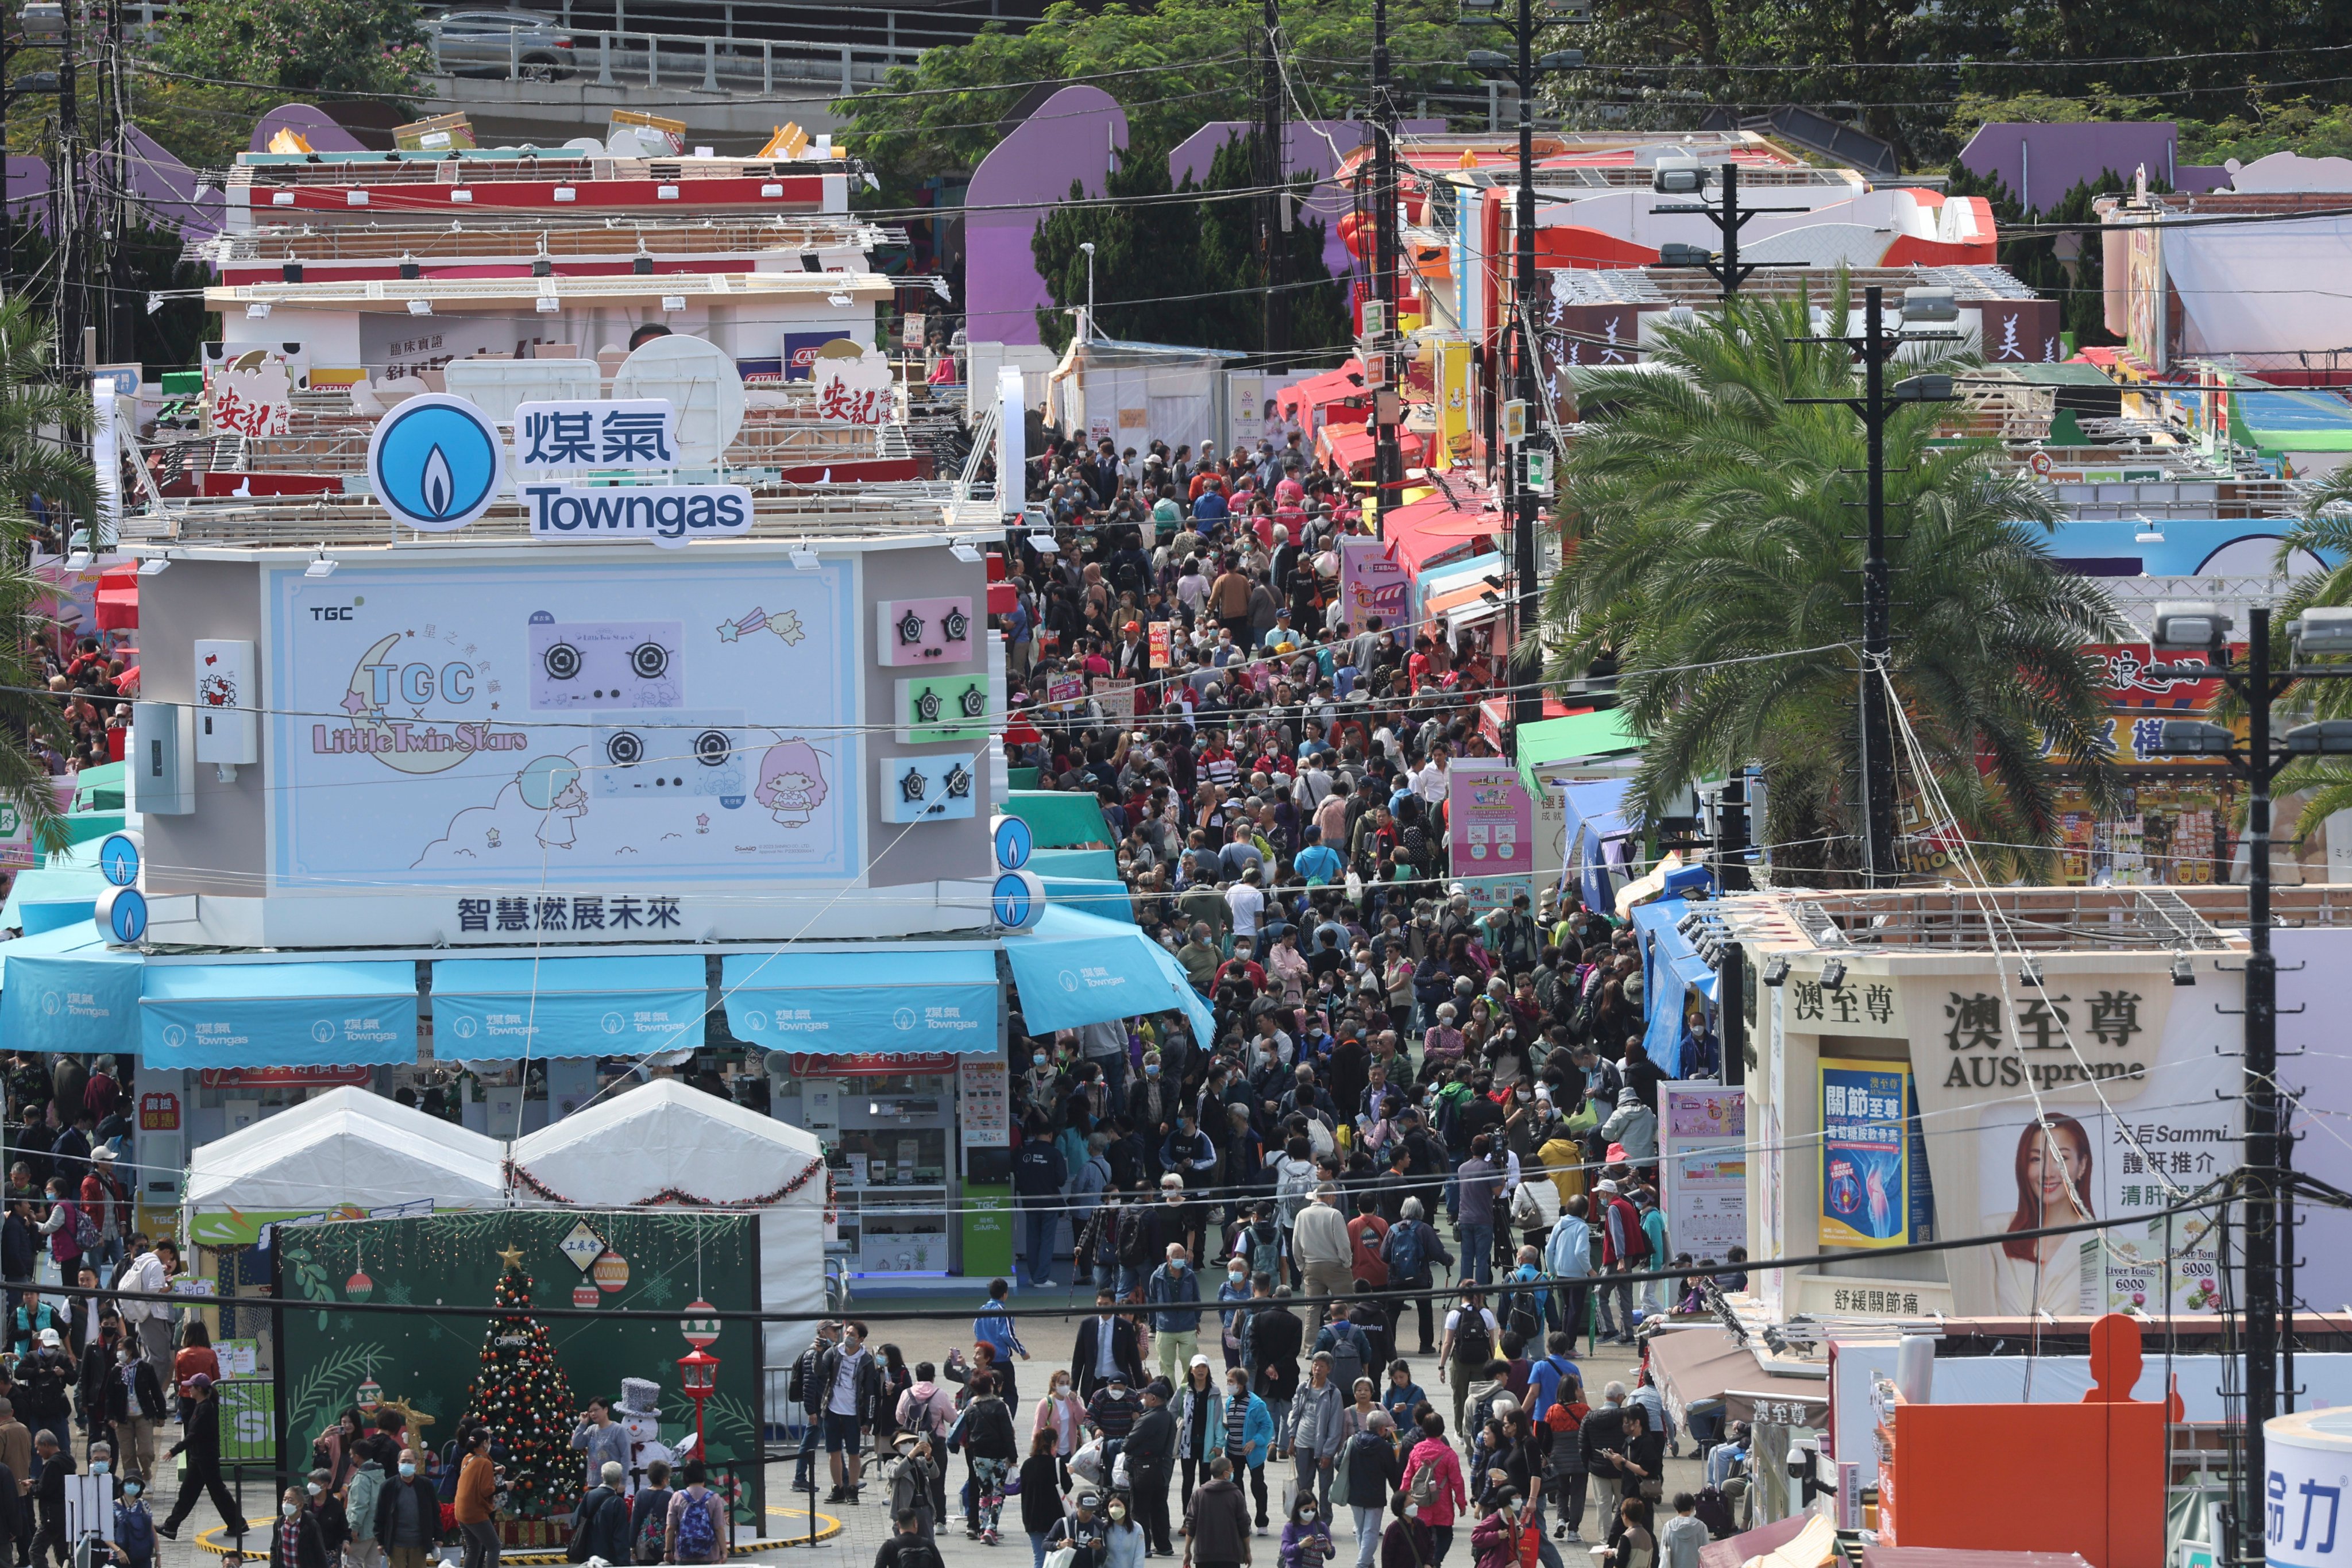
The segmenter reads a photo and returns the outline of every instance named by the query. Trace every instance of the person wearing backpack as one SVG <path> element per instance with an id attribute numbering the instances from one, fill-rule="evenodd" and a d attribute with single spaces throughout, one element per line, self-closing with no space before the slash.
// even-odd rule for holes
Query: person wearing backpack
<path id="1" fill-rule="evenodd" d="M 633 1562 L 638 1564 L 661 1563 L 666 1544 L 667 1511 L 674 1494 L 669 1486 L 673 1468 L 667 1461 L 656 1459 L 647 1466 L 643 1483 L 634 1497 L 631 1521 Z"/>
<path id="2" fill-rule="evenodd" d="M 934 1541 L 918 1510 L 912 1508 L 902 1508 L 896 1515 L 897 1531 L 877 1550 L 873 1568 L 941 1568 L 941 1561 Z"/>
<path id="3" fill-rule="evenodd" d="M 1436 1231 L 1425 1222 L 1423 1199 L 1407 1197 L 1401 1205 L 1397 1222 L 1391 1226 L 1383 1243 L 1382 1257 L 1388 1267 L 1391 1289 L 1426 1291 L 1433 1286 L 1432 1260 L 1452 1267 L 1454 1260 Z M 1419 1354 L 1433 1354 L 1436 1348 L 1432 1299 L 1424 1294 L 1417 1299 L 1420 1316 Z M 1390 1341 L 1392 1347 L 1398 1343 L 1398 1329 L 1407 1304 L 1400 1299 L 1389 1302 Z"/>
<path id="4" fill-rule="evenodd" d="M 1621 1194 L 1617 1180 L 1605 1178 L 1597 1184 L 1601 1212 L 1601 1281 L 1598 1293 L 1599 1342 L 1603 1342 L 1633 1343 L 1633 1288 L 1629 1281 L 1610 1282 L 1610 1279 L 1643 1269 L 1649 1259 L 1649 1243 L 1637 1209 Z"/>
<path id="5" fill-rule="evenodd" d="M 708 1472 L 702 1460 L 689 1460 L 683 1470 L 685 1488 L 671 1499 L 666 1521 L 664 1562 L 676 1563 L 717 1563 L 726 1559 L 727 1544 L 723 1500 L 708 1487 Z"/>
<path id="6" fill-rule="evenodd" d="M 600 1468 L 600 1484 L 583 1492 L 573 1513 L 571 1538 L 567 1551 L 567 1561 L 580 1564 L 593 1557 L 614 1564 L 626 1562 L 631 1550 L 630 1507 L 625 1494 L 626 1470 L 622 1463 L 607 1459 Z"/>
<path id="7" fill-rule="evenodd" d="M 1329 1355 L 1332 1365 L 1332 1384 L 1345 1394 L 1353 1391 L 1370 1358 L 1364 1332 L 1349 1319 L 1346 1303 L 1334 1300 L 1328 1309 L 1326 1324 L 1318 1333 L 1312 1350 L 1317 1356 Z"/>
<path id="8" fill-rule="evenodd" d="M 1530 1372 L 1527 1405 L 1532 1421 L 1544 1422 L 1550 1405 L 1559 1397 L 1562 1387 L 1580 1384 L 1580 1368 L 1570 1358 L 1574 1347 L 1573 1337 L 1566 1331 L 1550 1332 L 1546 1343 L 1547 1354 L 1534 1364 Z"/>
<path id="9" fill-rule="evenodd" d="M 1486 1306 L 1484 1289 L 1475 1282 L 1464 1288 L 1462 1306 L 1448 1311 L 1439 1357 L 1439 1379 L 1453 1385 L 1455 1428 L 1463 1429 L 1465 1402 L 1472 1382 L 1484 1377 L 1494 1361 L 1502 1329 L 1494 1312 Z"/>
<path id="10" fill-rule="evenodd" d="M 1432 1538 L 1431 1568 L 1440 1568 L 1452 1542 L 1456 1511 L 1467 1506 L 1469 1500 L 1459 1458 L 1446 1439 L 1444 1417 L 1432 1409 L 1420 1416 L 1420 1436 L 1407 1458 L 1400 1485 L 1407 1516 L 1430 1528 Z"/>

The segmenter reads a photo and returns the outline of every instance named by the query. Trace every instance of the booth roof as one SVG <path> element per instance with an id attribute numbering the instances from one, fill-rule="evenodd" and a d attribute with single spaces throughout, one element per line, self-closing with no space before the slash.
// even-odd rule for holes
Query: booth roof
<path id="1" fill-rule="evenodd" d="M 597 1206 L 629 1206 L 677 1193 L 719 1204 L 744 1203 L 775 1192 L 823 1157 L 822 1144 L 814 1134 L 670 1079 L 657 1079 L 604 1099 L 515 1142 L 512 1158 L 515 1171 L 557 1198 L 526 1191 L 521 1197 Z M 822 1206 L 826 1184 L 813 1180 L 795 1191 L 797 1201 Z"/>
<path id="2" fill-rule="evenodd" d="M 440 1208 L 494 1206 L 506 1201 L 498 1142 L 356 1087 L 343 1086 L 198 1148 L 192 1158 L 183 1206 L 192 1213 L 232 1209 L 247 1213 L 310 1214 L 350 1205 L 367 1209 L 425 1201 Z"/>

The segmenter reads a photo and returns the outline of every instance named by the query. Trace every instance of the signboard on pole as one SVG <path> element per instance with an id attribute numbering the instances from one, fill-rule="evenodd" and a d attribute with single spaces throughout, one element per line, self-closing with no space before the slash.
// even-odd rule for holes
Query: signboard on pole
<path id="1" fill-rule="evenodd" d="M 1448 837 L 1450 873 L 1468 891 L 1474 908 L 1490 908 L 1507 903 L 1518 893 L 1531 891 L 1533 868 L 1533 804 L 1515 766 L 1500 761 L 1463 759 L 1448 767 Z"/>
<path id="2" fill-rule="evenodd" d="M 1407 619 L 1411 580 L 1403 565 L 1387 557 L 1386 545 L 1376 538 L 1350 536 L 1338 540 L 1343 617 L 1352 629 L 1364 630 L 1372 616 L 1380 616 L 1385 627 L 1397 627 Z"/>
<path id="3" fill-rule="evenodd" d="M 1909 1100 L 1909 1067 L 1896 1062 L 1824 1059 L 1820 1064 L 1822 1138 L 1820 1244 L 1863 1248 L 1899 1247 L 1909 1244 L 1911 1195 L 1906 1112 Z"/>
<path id="4" fill-rule="evenodd" d="M 1725 1260 L 1731 1247 L 1746 1245 L 1746 1096 L 1744 1089 L 1697 1079 L 1660 1084 L 1662 1198 L 1671 1247 L 1696 1259 Z"/>

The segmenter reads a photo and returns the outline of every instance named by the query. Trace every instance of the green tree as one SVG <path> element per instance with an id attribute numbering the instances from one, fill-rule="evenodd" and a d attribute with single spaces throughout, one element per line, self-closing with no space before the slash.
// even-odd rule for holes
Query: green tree
<path id="1" fill-rule="evenodd" d="M 2111 344 L 2119 341 L 2105 328 L 2104 248 L 2095 233 L 2076 232 L 2000 239 L 1997 260 L 2025 284 L 2059 302 L 2062 330 L 2073 333 L 2077 344 Z M 2095 182 L 2076 182 L 2049 211 L 2021 209 L 2017 197 L 1999 176 L 1981 178 L 1955 160 L 1948 175 L 1948 195 L 1983 196 L 1991 207 L 1998 230 L 2004 235 L 2020 226 L 2087 224 L 2098 221 L 2093 204 L 2101 196 L 2120 194 L 2130 187 L 2122 174 L 2106 169 Z M 2150 190 L 2169 189 L 2162 181 L 2151 178 Z"/>
<path id="2" fill-rule="evenodd" d="M 545 1326 L 530 1312 L 533 1282 L 510 1247 L 506 1268 L 493 1293 L 494 1315 L 486 1331 L 478 1361 L 478 1370 L 467 1397 L 464 1426 L 489 1426 L 495 1446 L 502 1450 L 509 1511 L 526 1518 L 544 1518 L 568 1504 L 579 1492 L 579 1470 L 568 1444 L 576 1416 L 573 1392 L 550 1342 Z"/>
<path id="3" fill-rule="evenodd" d="M 413 0 L 188 0 L 174 10 L 154 54 L 161 66 L 201 84 L 224 84 L 312 94 L 387 95 L 404 99 L 426 96 L 420 79 L 430 63 L 430 50 Z"/>
<path id="4" fill-rule="evenodd" d="M 1850 409 L 1789 400 L 1856 395 L 1858 366 L 1844 347 L 1790 342 L 1812 333 L 1810 300 L 1776 303 L 1741 301 L 1662 333 L 1648 368 L 1582 373 L 1580 401 L 1603 411 L 1562 460 L 1559 489 L 1570 528 L 1567 563 L 1547 589 L 1546 626 L 1557 678 L 1613 658 L 1627 719 L 1644 744 L 1633 798 L 1653 816 L 1681 784 L 1759 758 L 1768 775 L 1768 833 L 1779 863 L 1838 870 L 1858 864 L 1859 567 L 1865 437 Z M 2082 645 L 2121 634 L 2116 614 L 2095 582 L 2055 570 L 2042 538 L 2054 519 L 2044 496 L 1993 463 L 1986 443 L 1936 441 L 1934 412 L 1915 405 L 1889 420 L 1885 449 L 1894 604 L 1891 678 L 1900 710 L 1963 830 L 1984 846 L 2049 846 L 2058 826 L 2044 737 L 2057 757 L 2082 768 L 2099 799 L 2110 790 L 2100 676 Z M 1897 745 L 1897 775 L 1905 805 L 1927 812 L 1911 753 Z M 2012 870 L 2034 870 L 2044 856 L 1991 848 L 1988 857 Z M 1851 302 L 1843 280 L 1823 303 L 1829 321 L 1843 321 Z"/>
<path id="5" fill-rule="evenodd" d="M 900 206 L 915 186 L 935 175 L 967 175 L 1006 134 L 1035 97 L 1065 83 L 1089 83 L 1110 93 L 1128 113 L 1130 145 L 1171 148 L 1210 121 L 1250 118 L 1257 83 L 1249 51 L 1261 18 L 1256 7 L 1212 0 L 1161 0 L 1150 5 L 1109 5 L 1096 10 L 1057 0 L 1041 21 L 1016 34 L 993 22 L 968 43 L 929 48 L 916 67 L 894 69 L 884 90 L 843 98 L 834 108 L 847 121 L 841 135 L 848 148 L 872 164 L 883 185 L 875 201 Z M 1323 5 L 1286 8 L 1283 22 L 1295 116 L 1344 118 L 1357 111 L 1370 55 L 1373 0 L 1328 0 Z M 1400 100 L 1464 83 L 1456 0 L 1396 0 L 1389 6 L 1391 51 Z"/>
<path id="6" fill-rule="evenodd" d="M 26 568 L 31 500 L 36 496 L 62 519 L 91 518 L 96 483 L 84 444 L 91 410 L 87 392 L 58 381 L 52 363 L 53 323 L 18 295 L 0 303 L 0 621 L 19 628 L 37 626 L 49 588 Z M 0 639 L 0 798 L 16 806 L 43 850 L 63 850 L 67 837 L 46 767 L 30 753 L 28 740 L 35 733 L 56 734 L 58 710 L 44 698 L 32 695 L 43 684 L 23 636 Z"/>
<path id="7" fill-rule="evenodd" d="M 1042 339 L 1055 350 L 1067 345 L 1076 320 L 1067 310 L 1087 301 L 1087 259 L 1080 246 L 1092 241 L 1098 333 L 1109 337 L 1259 353 L 1264 346 L 1261 304 L 1267 271 L 1256 249 L 1257 204 L 1245 196 L 1190 202 L 1167 199 L 1172 195 L 1252 190 L 1255 138 L 1235 136 L 1215 150 L 1205 182 L 1171 184 L 1166 145 L 1131 142 L 1104 188 L 1118 204 L 1085 205 L 1082 188 L 1073 184 L 1070 205 L 1053 209 L 1033 237 L 1033 254 L 1056 308 L 1036 313 Z M 1299 210 L 1283 240 L 1291 346 L 1301 351 L 1343 346 L 1349 336 L 1349 312 L 1324 258 L 1326 226 Z M 1303 176 L 1295 181 L 1294 205 L 1303 203 L 1313 183 Z"/>

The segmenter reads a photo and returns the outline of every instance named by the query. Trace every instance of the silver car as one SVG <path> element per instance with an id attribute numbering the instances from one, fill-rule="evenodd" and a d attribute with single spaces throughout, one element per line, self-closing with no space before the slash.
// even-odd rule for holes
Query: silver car
<path id="1" fill-rule="evenodd" d="M 550 17 L 520 10 L 459 10 L 425 19 L 421 26 L 433 40 L 439 71 L 458 76 L 517 77 L 529 80 L 561 80 L 574 74 L 574 39 Z"/>

